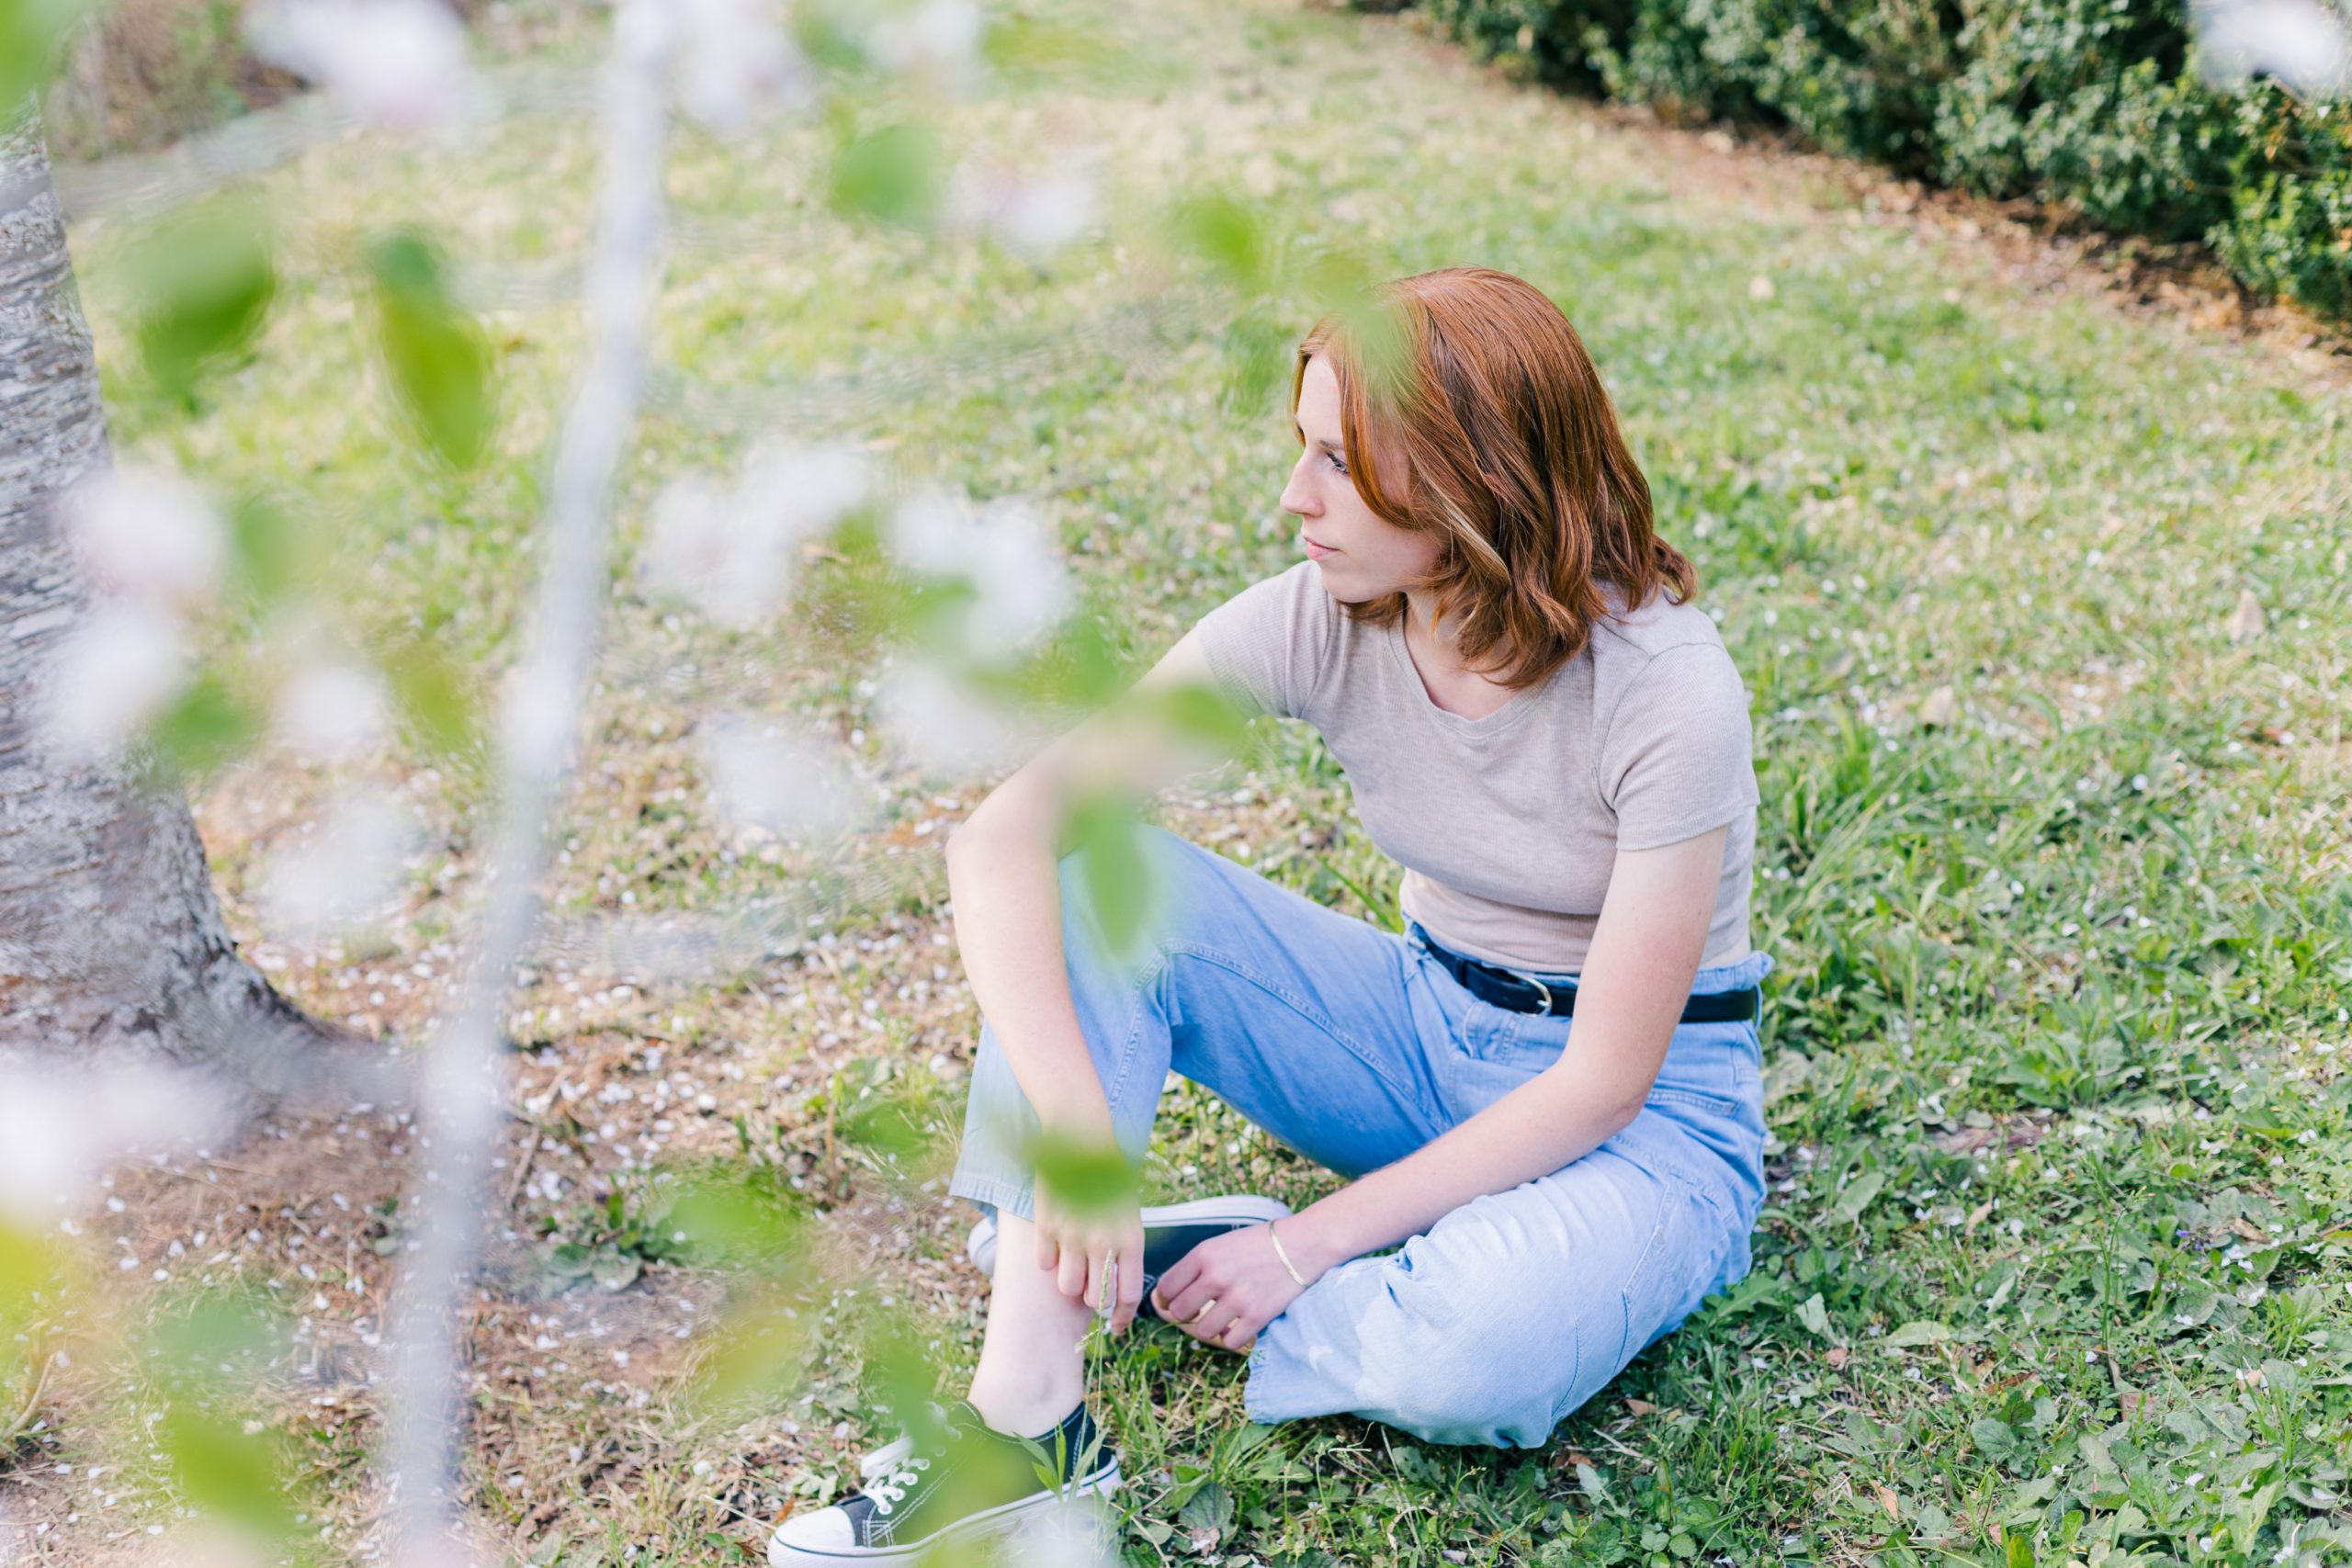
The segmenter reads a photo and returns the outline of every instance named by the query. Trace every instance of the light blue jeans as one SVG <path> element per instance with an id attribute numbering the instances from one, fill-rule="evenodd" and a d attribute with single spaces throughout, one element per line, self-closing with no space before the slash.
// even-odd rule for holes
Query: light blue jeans
<path id="1" fill-rule="evenodd" d="M 1681 1024 L 1645 1108 L 1627 1129 L 1559 1171 L 1458 1208 L 1391 1255 L 1356 1259 L 1326 1272 L 1262 1332 L 1250 1354 L 1246 1409 L 1263 1423 L 1351 1412 L 1436 1442 L 1535 1447 L 1640 1351 L 1745 1273 L 1762 1190 L 1759 1042 L 1753 1023 Z M 1401 938 L 1320 907 L 1216 854 L 1156 830 L 1144 844 L 1156 889 L 1154 929 L 1123 963 L 1105 957 L 1075 857 L 1061 867 L 1068 968 L 1073 998 L 1124 1148 L 1140 1160 L 1168 1072 L 1196 1081 L 1299 1153 L 1351 1178 L 1397 1161 L 1554 1064 L 1574 1021 L 1514 1013 L 1478 1000 L 1447 975 L 1413 933 Z M 991 1031 L 982 1029 L 954 1193 L 982 1205 L 1033 1215 L 1033 1178 L 1020 1153 L 1038 1125 Z M 1754 987 L 1771 964 L 1759 953 L 1697 974 L 1698 993 Z"/>

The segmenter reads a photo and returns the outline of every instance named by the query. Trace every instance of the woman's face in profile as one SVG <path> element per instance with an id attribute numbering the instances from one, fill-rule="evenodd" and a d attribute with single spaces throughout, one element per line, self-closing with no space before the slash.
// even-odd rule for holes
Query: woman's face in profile
<path id="1" fill-rule="evenodd" d="M 1436 564 L 1442 542 L 1434 536 L 1398 527 L 1375 514 L 1358 492 L 1346 465 L 1337 376 L 1320 354 L 1307 363 L 1301 383 L 1296 420 L 1304 448 L 1279 502 L 1283 509 L 1300 519 L 1302 540 L 1308 557 L 1316 562 L 1328 592 L 1342 604 L 1367 603 L 1407 589 L 1424 580 Z M 1382 477 L 1392 494 L 1403 489 L 1402 463 L 1383 456 Z"/>

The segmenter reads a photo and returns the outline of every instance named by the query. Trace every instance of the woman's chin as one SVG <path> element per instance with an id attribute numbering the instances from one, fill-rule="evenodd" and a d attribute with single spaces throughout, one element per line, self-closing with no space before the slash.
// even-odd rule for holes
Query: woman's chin
<path id="1" fill-rule="evenodd" d="M 1363 573 L 1351 570 L 1343 557 L 1335 553 L 1313 559 L 1327 592 L 1340 604 L 1360 604 L 1382 597 L 1395 589 L 1366 581 Z"/>

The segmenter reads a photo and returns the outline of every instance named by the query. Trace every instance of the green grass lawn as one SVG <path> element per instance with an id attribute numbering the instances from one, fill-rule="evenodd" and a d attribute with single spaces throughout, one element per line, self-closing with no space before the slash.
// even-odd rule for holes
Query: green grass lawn
<path id="1" fill-rule="evenodd" d="M 1220 598 L 1294 558 L 1274 500 L 1293 446 L 1244 350 L 1311 320 L 1304 285 L 1240 303 L 1156 234 L 1173 197 L 1220 190 L 1254 204 L 1286 277 L 1339 251 L 1385 275 L 1473 262 L 1521 273 L 1554 295 L 1583 332 L 1753 694 L 1762 802 L 1755 942 L 1779 958 L 1767 1011 L 1771 1189 L 1749 1278 L 1634 1364 L 1536 1453 L 1442 1450 L 1351 1420 L 1243 1427 L 1237 1365 L 1162 1330 L 1128 1339 L 1095 1369 L 1131 1475 L 1130 1561 L 1306 1562 L 2265 1562 L 2352 1553 L 2352 1156 L 2347 1156 L 2352 939 L 2344 695 L 2352 636 L 2342 394 L 2280 353 L 2011 281 L 1991 244 L 1851 207 L 1785 164 L 1716 161 L 1685 140 L 1498 82 L 1395 24 L 1238 0 L 1186 0 L 1092 19 L 1119 61 L 979 96 L 947 116 L 954 135 L 1014 150 L 1084 139 L 1114 175 L 1111 237 L 1036 264 L 972 242 L 860 231 L 826 215 L 815 188 L 821 130 L 681 141 L 671 185 L 682 236 L 661 308 L 658 397 L 622 500 L 627 541 L 665 476 L 732 460 L 770 429 L 863 437 L 902 476 L 1042 495 L 1124 659 L 1145 660 Z M 526 303 L 494 317 L 507 414 L 501 454 L 474 479 L 437 478 L 406 450 L 356 329 L 351 250 L 370 227 L 421 220 L 465 264 L 512 278 L 577 253 L 594 146 L 579 119 L 514 118 L 464 153 L 349 141 L 270 178 L 288 217 L 282 299 L 258 355 L 191 412 L 146 391 L 127 359 L 105 227 L 78 237 L 123 441 L 326 525 L 325 596 L 360 643 L 423 637 L 485 673 L 498 668 L 526 581 L 538 477 L 580 333 L 570 306 Z M 857 668 L 797 629 L 729 637 L 647 601 L 617 565 L 613 652 L 557 903 L 573 909 L 711 909 L 777 892 L 808 864 L 727 854 L 685 802 L 695 767 L 674 739 L 712 699 L 801 708 L 852 737 L 898 793 L 875 844 L 933 811 L 969 808 L 888 759 Z M 1312 737 L 1271 730 L 1241 776 L 1170 813 L 1277 878 L 1351 910 L 1392 885 Z M 839 985 L 878 999 L 881 1029 L 824 1055 L 775 1018 L 724 1012 L 765 982 L 662 992 L 662 1010 L 720 1010 L 742 1049 L 898 1083 L 944 1119 L 975 1020 L 946 987 L 944 1025 L 881 982 L 886 932 L 938 917 L 935 884 L 842 923 Z M 679 1416 L 632 1501 L 548 1482 L 572 1560 L 722 1561 L 684 1465 L 728 1440 Z M 1330 1181 L 1190 1093 L 1164 1119 L 1150 1179 L 1170 1195 L 1255 1185 L 1308 1197 Z M 406 942 L 447 935 L 471 869 L 463 769 L 455 769 Z M 880 1428 L 844 1348 L 797 1408 Z M 951 1378 L 973 1345 L 971 1316 L 933 1315 Z M 845 1449 L 803 1448 L 796 1486 L 846 1473 Z M 806 1082 L 764 1108 L 778 1126 L 808 1124 Z M 315 1006 L 335 1003 L 325 966 L 288 982 Z M 285 764 L 287 811 L 326 786 Z M 234 908 L 250 868 L 217 844 Z"/>

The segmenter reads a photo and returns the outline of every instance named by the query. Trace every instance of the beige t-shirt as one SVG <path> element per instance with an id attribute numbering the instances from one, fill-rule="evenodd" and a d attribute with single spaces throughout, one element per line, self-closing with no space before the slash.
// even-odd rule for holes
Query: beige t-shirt
<path id="1" fill-rule="evenodd" d="M 1378 629 L 1351 621 L 1323 587 L 1316 566 L 1307 561 L 1252 586 L 1204 617 L 1195 628 L 1214 674 L 1237 702 L 1312 724 L 1349 775 L 1360 817 L 1375 845 L 1403 866 L 1402 908 L 1444 945 L 1493 963 L 1544 973 L 1580 972 L 1618 852 L 1669 845 L 1728 825 L 1723 868 L 1702 965 L 1724 964 L 1746 955 L 1758 795 L 1746 689 L 1713 625 L 1701 610 L 1664 599 L 1597 625 L 1586 650 L 1546 681 L 1479 720 L 1442 710 L 1429 697 L 1396 626 Z"/>

